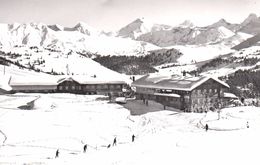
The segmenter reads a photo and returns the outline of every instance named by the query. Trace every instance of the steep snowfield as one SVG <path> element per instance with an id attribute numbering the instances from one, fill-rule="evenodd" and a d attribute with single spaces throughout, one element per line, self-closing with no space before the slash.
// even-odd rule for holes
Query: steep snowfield
<path id="1" fill-rule="evenodd" d="M 161 110 L 163 107 L 157 107 L 159 111 L 138 116 L 131 116 L 128 110 L 117 104 L 108 104 L 107 101 L 96 100 L 96 98 L 102 96 L 90 96 L 66 94 L 41 94 L 39 99 L 35 102 L 36 104 L 35 110 L 30 111 L 12 110 L 7 107 L 2 105 L 7 98 L 0 97 L 0 140 L 2 145 L 0 148 L 0 163 L 29 164 L 35 163 L 56 164 L 100 164 L 113 165 L 117 164 L 128 165 L 151 164 L 178 164 L 182 165 L 199 164 L 205 165 L 210 163 L 214 165 L 225 164 L 249 164 L 256 165 L 260 163 L 257 151 L 260 146 L 260 128 L 260 109 L 255 107 L 245 107 L 229 108 L 222 110 L 219 121 L 217 112 L 202 113 L 198 114 L 194 113 L 180 113 L 175 111 Z M 117 145 L 107 149 L 107 144 L 112 144 L 114 137 L 117 137 Z M 83 153 L 83 144 L 88 144 L 87 152 Z M 206 123 L 210 126 L 207 133 L 203 128 Z M 60 152 L 59 158 L 54 158 L 57 148 Z M 131 137 L 134 133 L 136 137 L 134 144 L 131 141 Z M 28 95 L 27 96 L 20 94 L 20 96 L 29 97 L 38 96 L 38 94 Z M 247 120 L 250 127 L 246 128 Z M 10 99 L 17 96 L 7 96 Z"/>
<path id="2" fill-rule="evenodd" d="M 233 47 L 247 40 L 247 39 L 252 37 L 252 35 L 246 33 L 238 32 L 238 33 L 228 38 L 224 39 L 223 44 L 224 44 L 230 47 Z"/>
<path id="3" fill-rule="evenodd" d="M 183 53 L 183 57 L 182 55 L 178 60 L 179 63 L 182 64 L 188 64 L 196 62 L 199 62 L 207 60 L 212 59 L 219 56 L 233 52 L 235 50 L 231 50 L 230 47 L 220 44 L 216 44 L 218 45 L 191 45 L 181 46 L 183 45 L 175 46 L 170 47 L 178 50 Z"/>
<path id="4" fill-rule="evenodd" d="M 228 29 L 222 26 L 218 28 L 218 29 L 220 33 L 220 37 L 223 38 L 228 38 L 235 35 L 235 33 Z"/>

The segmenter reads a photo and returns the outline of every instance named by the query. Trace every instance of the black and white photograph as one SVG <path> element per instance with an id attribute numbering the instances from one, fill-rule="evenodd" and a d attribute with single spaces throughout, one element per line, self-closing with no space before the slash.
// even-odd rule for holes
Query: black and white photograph
<path id="1" fill-rule="evenodd" d="M 260 0 L 255 0 L 0 0 L 0 165 L 47 165 L 51 164 L 70 165 L 226 165 L 260 165 L 259 153 L 260 145 Z"/>

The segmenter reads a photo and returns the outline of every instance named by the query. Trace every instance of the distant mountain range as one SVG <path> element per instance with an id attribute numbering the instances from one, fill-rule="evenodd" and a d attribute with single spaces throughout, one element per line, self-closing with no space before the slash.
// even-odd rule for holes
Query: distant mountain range
<path id="1" fill-rule="evenodd" d="M 215 23 L 211 25 L 204 27 L 197 27 L 192 24 L 191 21 L 185 21 L 177 27 L 173 27 L 166 25 L 152 24 L 144 20 L 138 19 L 124 27 L 119 30 L 118 36 L 125 37 L 129 37 L 135 39 L 139 41 L 143 41 L 151 43 L 160 46 L 185 45 L 193 45 L 206 44 L 208 43 L 213 44 L 217 43 L 222 42 L 230 46 L 234 46 L 239 43 L 245 40 L 249 36 L 246 34 L 253 35 L 257 35 L 260 31 L 260 17 L 258 17 L 254 14 L 250 14 L 241 24 L 234 24 L 228 23 L 224 18 Z"/>
<path id="2" fill-rule="evenodd" d="M 72 69 L 74 64 L 76 65 L 77 61 L 85 61 L 87 66 L 94 59 L 105 66 L 120 72 L 131 74 L 139 73 L 143 74 L 154 70 L 153 67 L 165 63 L 177 63 L 182 64 L 202 61 L 211 59 L 227 53 L 249 47 L 259 45 L 260 21 L 260 17 L 254 14 L 250 14 L 242 23 L 238 24 L 228 23 L 224 18 L 211 25 L 203 27 L 197 27 L 191 21 L 187 20 L 175 27 L 167 25 L 152 23 L 143 18 L 137 19 L 115 32 L 111 32 L 99 31 L 85 23 L 81 22 L 72 27 L 65 27 L 58 25 L 49 25 L 41 23 L 27 23 L 21 24 L 17 23 L 11 24 L 0 24 L 0 57 L 29 68 L 46 72 L 65 73 L 67 63 L 74 74 L 84 74 L 88 71 L 80 69 Z M 124 61 L 124 57 L 127 62 L 127 68 Z M 112 60 L 113 66 L 111 66 L 109 60 Z M 62 68 L 57 67 L 58 63 Z M 87 60 L 82 60 L 82 58 L 87 58 Z M 136 66 L 131 66 L 132 62 Z M 119 58 L 110 58 L 115 56 Z M 73 64 L 71 56 L 73 56 Z M 125 65 L 123 69 L 121 65 Z M 147 68 L 143 70 L 139 68 Z"/>

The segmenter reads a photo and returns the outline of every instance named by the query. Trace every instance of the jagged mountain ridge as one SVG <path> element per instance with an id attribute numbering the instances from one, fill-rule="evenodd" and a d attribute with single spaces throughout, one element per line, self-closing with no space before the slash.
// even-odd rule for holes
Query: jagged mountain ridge
<path id="1" fill-rule="evenodd" d="M 238 44 L 237 41 L 242 41 L 246 40 L 250 36 L 245 34 L 255 35 L 259 30 L 259 22 L 260 18 L 258 18 L 255 14 L 251 14 L 240 24 L 233 24 L 228 22 L 224 19 L 220 19 L 219 21 L 208 26 L 202 27 L 198 27 L 193 25 L 190 21 L 186 21 L 178 26 L 151 30 L 141 31 L 141 27 L 145 27 L 147 23 L 143 20 L 144 21 L 138 21 L 138 26 L 135 25 L 137 20 L 127 25 L 118 31 L 118 36 L 124 37 L 127 36 L 132 38 L 136 38 L 136 40 L 148 42 L 163 47 L 167 46 L 180 45 L 190 45 L 209 44 L 213 44 L 218 43 L 224 41 L 226 45 L 232 47 Z M 236 38 L 236 42 L 232 43 L 232 38 Z M 133 35 L 137 33 L 139 31 L 138 35 Z M 151 24 L 150 27 L 154 27 Z M 229 41 L 225 42 L 227 40 Z"/>
<path id="2" fill-rule="evenodd" d="M 153 50 L 160 49 L 160 48 L 151 44 L 141 41 L 137 41 L 130 39 L 126 39 L 107 35 L 92 28 L 83 23 L 78 23 L 75 27 L 71 28 L 65 28 L 61 26 L 57 25 L 48 26 L 48 25 L 41 23 L 32 23 L 20 24 L 17 23 L 13 24 L 0 24 L 0 44 L 3 47 L 10 47 L 26 45 L 29 46 L 35 46 L 54 49 L 63 52 L 75 51 L 76 52 L 88 52 L 93 54 L 110 55 L 142 55 L 147 54 L 148 51 Z"/>

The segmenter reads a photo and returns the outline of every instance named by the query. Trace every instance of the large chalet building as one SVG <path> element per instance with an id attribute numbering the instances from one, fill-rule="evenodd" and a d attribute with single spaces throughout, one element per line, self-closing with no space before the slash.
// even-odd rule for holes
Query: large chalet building
<path id="1" fill-rule="evenodd" d="M 210 77 L 199 76 L 195 77 L 189 76 L 176 76 L 178 75 L 170 76 L 165 76 L 157 74 L 150 74 L 142 77 L 131 84 L 136 88 L 136 99 L 147 100 L 154 100 L 166 106 L 170 106 L 187 112 L 203 112 L 208 110 L 213 109 L 219 108 L 225 105 L 228 100 L 234 96 L 234 95 L 228 93 L 229 89 L 229 85 L 222 81 L 216 78 Z"/>
<path id="2" fill-rule="evenodd" d="M 94 77 L 80 76 L 56 76 L 58 77 L 40 78 L 42 77 L 36 78 L 18 78 L 20 79 L 15 78 L 11 78 L 10 84 L 13 93 L 19 92 L 30 93 L 64 93 L 87 94 L 96 94 L 109 95 L 113 95 L 117 96 L 122 94 L 123 87 L 126 85 L 126 82 L 122 80 L 116 80 L 112 78 L 110 79 L 103 79 Z"/>

